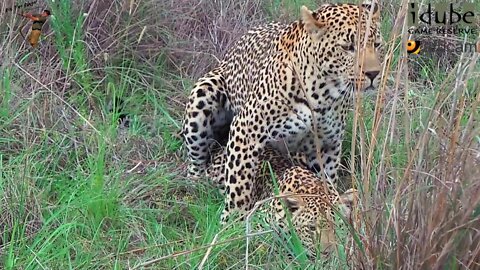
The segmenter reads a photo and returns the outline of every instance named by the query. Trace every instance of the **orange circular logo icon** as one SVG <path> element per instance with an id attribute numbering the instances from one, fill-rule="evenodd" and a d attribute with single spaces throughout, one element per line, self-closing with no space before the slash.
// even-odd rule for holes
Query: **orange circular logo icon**
<path id="1" fill-rule="evenodd" d="M 406 48 L 408 53 L 413 54 L 418 54 L 420 51 L 420 43 L 419 41 L 409 40 L 408 39 Z"/>

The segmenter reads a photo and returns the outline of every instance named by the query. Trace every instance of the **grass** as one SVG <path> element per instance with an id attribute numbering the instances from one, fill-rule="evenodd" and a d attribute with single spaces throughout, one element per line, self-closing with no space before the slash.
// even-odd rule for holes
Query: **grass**
<path id="1" fill-rule="evenodd" d="M 13 13 L 0 13 L 0 20 L 10 22 L 0 27 L 0 106 L 0 269 L 236 269 L 245 267 L 245 251 L 247 240 L 244 225 L 236 224 L 222 228 L 218 222 L 224 200 L 208 182 L 194 182 L 184 177 L 186 166 L 181 142 L 177 137 L 186 97 L 195 80 L 215 64 L 233 42 L 252 25 L 271 20 L 289 21 L 296 18 L 300 5 L 315 6 L 314 1 L 120 1 L 60 1 L 45 1 L 55 16 L 49 21 L 38 49 L 31 50 L 20 36 L 17 28 L 26 23 Z M 345 143 L 346 186 L 356 185 L 361 191 L 354 231 L 344 233 L 355 235 L 355 248 L 351 252 L 345 243 L 340 243 L 338 254 L 328 262 L 317 261 L 314 266 L 299 258 L 294 260 L 288 258 L 288 248 L 301 258 L 302 247 L 269 233 L 250 236 L 248 262 L 250 269 L 348 269 L 347 263 L 367 269 L 477 269 L 480 252 L 478 226 L 480 217 L 478 105 L 480 101 L 478 55 L 468 55 L 456 60 L 448 71 L 433 61 L 419 61 L 413 56 L 406 56 L 400 42 L 406 37 L 402 24 L 385 18 L 382 27 L 389 61 L 385 86 L 372 96 L 365 96 L 356 104 Z M 400 21 L 400 2 L 386 1 L 383 5 L 385 13 Z M 422 80 L 410 81 L 409 72 L 420 66 L 414 75 Z M 129 123 L 118 123 L 122 115 L 129 115 Z M 424 50 L 424 57 L 436 57 Z"/>

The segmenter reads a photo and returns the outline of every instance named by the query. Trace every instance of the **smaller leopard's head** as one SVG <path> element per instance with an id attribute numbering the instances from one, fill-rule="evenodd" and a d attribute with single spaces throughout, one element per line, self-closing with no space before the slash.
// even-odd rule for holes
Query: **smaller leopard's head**
<path id="1" fill-rule="evenodd" d="M 301 21 L 306 34 L 307 45 L 304 53 L 309 57 L 308 62 L 313 63 L 320 74 L 315 75 L 325 78 L 325 83 L 340 88 L 351 85 L 356 89 L 370 90 L 377 88 L 379 84 L 381 67 L 379 59 L 379 47 L 382 42 L 379 29 L 380 13 L 377 5 L 331 4 L 325 4 L 313 12 L 304 6 L 301 10 Z"/>
<path id="2" fill-rule="evenodd" d="M 281 193 L 285 207 L 291 213 L 292 223 L 302 243 L 310 256 L 315 257 L 318 251 L 323 255 L 328 255 L 334 248 L 336 244 L 336 229 L 345 224 L 335 219 L 336 213 L 350 220 L 352 211 L 353 201 L 357 196 L 356 190 L 352 189 L 339 196 L 334 187 L 329 183 L 323 182 L 310 171 L 297 167 L 291 169 L 287 170 L 280 184 Z M 281 227 L 286 228 L 285 220 L 286 216 L 284 209 L 279 200 L 276 200 L 272 208 L 275 212 L 276 221 Z"/>

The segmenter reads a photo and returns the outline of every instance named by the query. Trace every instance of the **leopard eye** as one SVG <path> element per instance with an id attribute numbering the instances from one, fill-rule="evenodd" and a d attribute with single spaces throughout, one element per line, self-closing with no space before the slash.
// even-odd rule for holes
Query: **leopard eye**
<path id="1" fill-rule="evenodd" d="M 346 51 L 354 52 L 355 51 L 354 44 L 352 43 L 344 45 L 341 46 L 343 50 L 344 49 Z"/>
<path id="2" fill-rule="evenodd" d="M 379 48 L 381 45 L 381 43 L 379 42 L 375 42 L 374 45 L 375 48 Z"/>

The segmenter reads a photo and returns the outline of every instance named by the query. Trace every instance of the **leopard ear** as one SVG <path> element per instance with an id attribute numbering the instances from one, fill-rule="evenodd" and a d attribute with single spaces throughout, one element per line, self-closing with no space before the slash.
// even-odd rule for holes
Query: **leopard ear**
<path id="1" fill-rule="evenodd" d="M 378 20 L 380 16 L 380 13 L 378 4 L 370 3 L 364 3 L 366 4 L 362 4 L 362 7 L 368 11 L 366 12 L 370 12 L 373 4 L 373 10 L 372 19 L 374 20 Z"/>
<path id="2" fill-rule="evenodd" d="M 290 192 L 288 192 L 283 194 L 283 195 L 287 195 L 284 199 L 285 205 L 290 212 L 293 213 L 295 212 L 303 206 L 305 205 L 303 198 L 297 195 L 297 196 Z"/>
<path id="3" fill-rule="evenodd" d="M 312 12 L 306 6 L 302 6 L 301 9 L 301 19 L 304 24 L 305 29 L 307 32 L 312 38 L 312 39 L 316 41 L 326 32 L 327 24 L 323 21 L 315 19 Z"/>
<path id="4" fill-rule="evenodd" d="M 358 200 L 358 191 L 355 189 L 350 189 L 346 191 L 341 195 L 340 196 L 340 205 L 342 209 L 343 207 L 344 214 L 346 217 L 350 217 L 350 213 L 351 214 L 354 202 L 354 200 Z"/>

